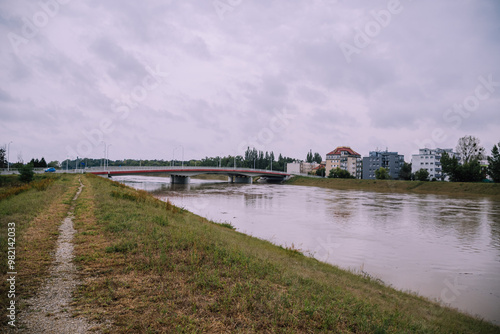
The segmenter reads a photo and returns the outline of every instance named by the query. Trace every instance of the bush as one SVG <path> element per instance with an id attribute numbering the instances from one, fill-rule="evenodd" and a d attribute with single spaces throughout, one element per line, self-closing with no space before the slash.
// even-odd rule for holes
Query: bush
<path id="1" fill-rule="evenodd" d="M 425 169 L 422 168 L 416 172 L 415 173 L 415 178 L 419 181 L 428 181 L 429 179 L 429 172 Z"/>
<path id="2" fill-rule="evenodd" d="M 28 183 L 32 181 L 34 177 L 34 174 L 32 165 L 28 164 L 20 168 L 19 172 L 20 172 L 19 176 L 19 180 L 24 183 Z"/>
<path id="3" fill-rule="evenodd" d="M 378 179 L 382 180 L 386 180 L 391 178 L 387 169 L 386 168 L 380 167 L 375 172 L 375 178 Z"/>
<path id="4" fill-rule="evenodd" d="M 341 178 L 354 179 L 354 175 L 353 177 L 347 170 L 340 169 L 342 168 L 336 167 L 338 168 L 332 169 L 330 170 L 328 178 Z"/>

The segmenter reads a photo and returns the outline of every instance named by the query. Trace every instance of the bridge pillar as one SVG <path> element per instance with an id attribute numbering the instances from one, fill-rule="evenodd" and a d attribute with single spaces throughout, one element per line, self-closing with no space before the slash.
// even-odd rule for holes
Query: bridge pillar
<path id="1" fill-rule="evenodd" d="M 179 175 L 171 175 L 171 183 L 174 184 L 189 184 L 190 180 L 190 178 L 189 176 Z"/>
<path id="2" fill-rule="evenodd" d="M 229 182 L 233 183 L 237 183 L 252 184 L 253 179 L 249 176 L 245 176 L 235 175 L 233 176 L 229 176 Z"/>

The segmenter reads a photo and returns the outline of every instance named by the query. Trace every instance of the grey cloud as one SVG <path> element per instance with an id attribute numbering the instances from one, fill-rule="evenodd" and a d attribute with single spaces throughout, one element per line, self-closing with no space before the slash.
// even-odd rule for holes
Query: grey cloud
<path id="1" fill-rule="evenodd" d="M 147 74 L 147 72 L 144 65 L 140 63 L 137 59 L 114 41 L 107 38 L 102 38 L 97 40 L 90 46 L 90 50 L 94 53 L 107 64 L 107 74 L 118 83 L 124 82 L 130 85 L 135 85 L 140 82 Z"/>

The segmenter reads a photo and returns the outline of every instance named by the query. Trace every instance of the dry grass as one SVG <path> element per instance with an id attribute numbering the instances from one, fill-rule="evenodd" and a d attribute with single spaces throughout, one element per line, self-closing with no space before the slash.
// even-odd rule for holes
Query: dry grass
<path id="1" fill-rule="evenodd" d="M 39 178 L 27 184 L 22 183 L 18 182 L 10 182 L 3 187 L 0 188 L 0 201 L 5 199 L 19 194 L 30 189 L 34 188 L 40 191 L 47 189 L 48 186 L 54 182 L 55 178 Z"/>
<path id="2" fill-rule="evenodd" d="M 77 185 L 75 178 L 71 177 L 65 180 L 46 179 L 30 185 L 30 189 L 1 201 L 0 206 L 1 245 L 2 255 L 2 274 L 7 273 L 5 260 L 6 240 L 5 234 L 7 223 L 12 222 L 16 223 L 16 264 L 17 278 L 16 293 L 19 310 L 24 308 L 23 300 L 33 295 L 45 279 L 51 274 L 47 272 L 52 261 L 58 235 L 58 228 L 68 211 L 71 198 L 76 193 Z M 3 278 L 0 290 L 2 305 L 6 302 L 6 287 Z"/>

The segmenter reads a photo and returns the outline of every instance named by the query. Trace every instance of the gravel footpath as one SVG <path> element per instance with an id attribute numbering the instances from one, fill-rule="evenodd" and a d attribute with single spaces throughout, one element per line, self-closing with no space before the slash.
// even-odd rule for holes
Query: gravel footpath
<path id="1" fill-rule="evenodd" d="M 55 255 L 55 259 L 49 270 L 51 276 L 40 289 L 35 297 L 27 300 L 28 307 L 26 311 L 21 314 L 19 319 L 20 325 L 19 332 L 24 333 L 86 333 L 93 327 L 92 333 L 97 333 L 98 324 L 94 323 L 90 323 L 87 319 L 79 317 L 72 318 L 73 308 L 71 305 L 72 299 L 72 293 L 81 282 L 78 280 L 76 267 L 72 261 L 74 257 L 73 252 L 74 248 L 72 241 L 74 235 L 76 231 L 73 227 L 73 213 L 75 206 L 75 202 L 82 191 L 84 186 L 80 180 L 80 186 L 74 198 L 68 215 L 63 221 L 59 229 L 60 234 L 57 243 L 57 247 Z"/>

